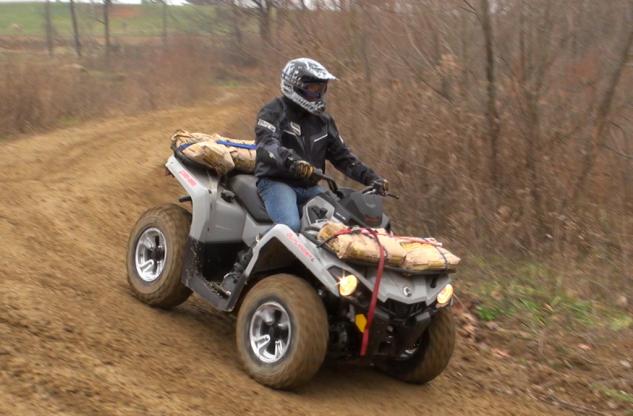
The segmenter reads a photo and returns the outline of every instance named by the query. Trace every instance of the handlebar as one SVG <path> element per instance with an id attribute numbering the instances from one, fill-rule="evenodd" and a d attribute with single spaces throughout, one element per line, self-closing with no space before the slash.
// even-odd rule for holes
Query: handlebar
<path id="1" fill-rule="evenodd" d="M 336 182 L 333 178 L 328 175 L 327 175 L 320 169 L 315 169 L 313 176 L 323 180 L 326 180 L 331 191 L 337 195 L 337 196 L 342 197 L 342 195 L 339 190 L 338 186 Z"/>
<path id="2" fill-rule="evenodd" d="M 366 187 L 361 190 L 361 193 L 366 194 L 374 194 L 379 195 L 385 197 L 391 197 L 395 199 L 400 199 L 398 195 L 394 194 L 388 192 L 383 195 L 377 193 L 375 187 L 370 185 Z"/>
<path id="3" fill-rule="evenodd" d="M 342 194 L 340 193 L 338 185 L 335 180 L 331 176 L 327 175 L 320 169 L 315 169 L 313 176 L 326 181 L 331 191 L 335 193 L 337 196 L 342 197 Z M 364 194 L 377 194 L 376 190 L 373 186 L 364 187 L 360 192 Z M 391 197 L 395 199 L 400 199 L 398 195 L 390 193 L 385 194 L 380 196 L 387 197 Z"/>

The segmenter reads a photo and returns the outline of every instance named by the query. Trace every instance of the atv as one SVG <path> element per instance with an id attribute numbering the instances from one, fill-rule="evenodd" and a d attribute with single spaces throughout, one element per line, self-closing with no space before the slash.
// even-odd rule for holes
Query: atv
<path id="1" fill-rule="evenodd" d="M 172 308 L 186 301 L 193 291 L 217 310 L 237 314 L 236 343 L 239 356 L 247 373 L 257 381 L 272 388 L 289 389 L 302 385 L 313 377 L 327 357 L 370 364 L 399 380 L 421 384 L 436 378 L 447 366 L 455 345 L 455 324 L 450 310 L 453 291 L 448 270 L 413 273 L 388 266 L 379 271 L 375 265 L 343 262 L 316 237 L 326 221 L 337 221 L 352 227 L 390 228 L 390 219 L 383 211 L 383 198 L 370 187 L 360 191 L 339 187 L 333 179 L 319 172 L 329 185 L 329 190 L 307 202 L 302 208 L 301 231 L 297 234 L 284 224 L 273 224 L 257 192 L 255 176 L 247 174 L 230 174 L 220 177 L 176 152 L 166 163 L 167 172 L 176 178 L 187 194 L 178 200 L 182 203 L 191 202 L 191 212 L 179 205 L 170 204 L 148 209 L 136 223 L 129 238 L 127 257 L 128 282 L 134 295 L 149 306 Z M 244 265 L 242 276 L 227 282 L 222 279 L 236 261 Z"/>

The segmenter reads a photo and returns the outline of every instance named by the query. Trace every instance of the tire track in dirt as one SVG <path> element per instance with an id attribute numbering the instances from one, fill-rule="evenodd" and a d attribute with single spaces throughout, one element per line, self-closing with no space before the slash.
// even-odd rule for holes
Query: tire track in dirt
<path id="1" fill-rule="evenodd" d="M 125 277 L 125 247 L 131 227 L 141 212 L 156 204 L 172 202 L 183 193 L 173 179 L 164 176 L 162 166 L 169 153 L 167 136 L 177 128 L 218 132 L 241 121 L 244 105 L 236 95 L 226 94 L 214 102 L 201 107 L 163 111 L 136 117 L 122 117 L 6 142 L 0 160 L 3 177 L 0 190 L 0 415 L 63 415 L 288 414 L 423 414 L 551 414 L 560 412 L 525 398 L 485 391 L 460 372 L 463 368 L 452 364 L 444 375 L 428 386 L 409 386 L 368 369 L 342 364 L 328 364 L 311 383 L 298 392 L 276 392 L 256 384 L 241 371 L 235 352 L 234 318 L 217 313 L 194 297 L 173 311 L 153 310 L 130 296 Z M 456 362 L 466 351 L 458 349 Z"/>

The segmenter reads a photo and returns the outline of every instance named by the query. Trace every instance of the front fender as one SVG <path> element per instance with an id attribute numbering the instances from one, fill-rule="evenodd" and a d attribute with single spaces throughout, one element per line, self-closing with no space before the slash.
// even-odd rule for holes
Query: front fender
<path id="1" fill-rule="evenodd" d="M 297 234 L 287 226 L 282 224 L 277 224 L 271 228 L 253 248 L 253 256 L 245 271 L 247 276 L 255 273 L 278 269 L 293 264 L 296 260 L 301 263 L 332 293 L 339 297 L 336 279 L 327 271 L 327 265 L 321 261 L 322 251 L 305 237 Z"/>

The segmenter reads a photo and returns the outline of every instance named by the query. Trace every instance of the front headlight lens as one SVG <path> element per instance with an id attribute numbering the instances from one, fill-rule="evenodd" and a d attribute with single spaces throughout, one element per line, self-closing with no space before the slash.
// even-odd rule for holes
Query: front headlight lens
<path id="1" fill-rule="evenodd" d="M 449 283 L 438 293 L 437 298 L 437 306 L 440 307 L 446 306 L 450 301 L 454 293 L 454 289 L 452 285 Z"/>
<path id="2" fill-rule="evenodd" d="M 353 294 L 356 289 L 358 285 L 358 279 L 353 275 L 349 274 L 345 274 L 339 278 L 338 285 L 340 295 L 345 296 L 349 296 Z"/>

